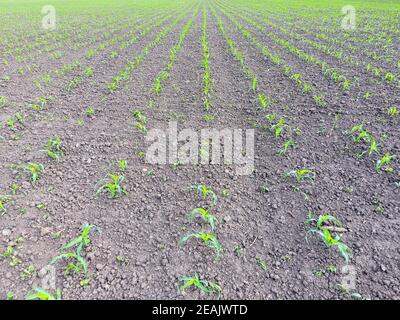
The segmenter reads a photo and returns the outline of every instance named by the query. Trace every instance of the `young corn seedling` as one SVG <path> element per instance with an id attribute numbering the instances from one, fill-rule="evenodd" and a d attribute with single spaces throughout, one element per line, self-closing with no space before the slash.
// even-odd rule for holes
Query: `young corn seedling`
<path id="1" fill-rule="evenodd" d="M 161 92 L 161 78 L 159 77 L 155 79 L 153 87 L 153 90 L 156 95 L 159 95 Z"/>
<path id="2" fill-rule="evenodd" d="M 355 125 L 351 130 L 352 135 L 354 142 L 358 143 L 369 139 L 370 133 L 365 129 L 364 128 L 364 124 L 358 124 L 360 125 Z"/>
<path id="3" fill-rule="evenodd" d="M 202 218 L 204 222 L 208 223 L 210 226 L 212 231 L 214 231 L 217 220 L 215 216 L 209 213 L 209 210 L 207 210 L 203 208 L 194 208 L 189 214 L 189 223 L 192 223 L 195 218 L 200 217 Z"/>
<path id="4" fill-rule="evenodd" d="M 378 160 L 375 166 L 375 170 L 379 173 L 382 169 L 384 167 L 391 163 L 395 158 L 397 156 L 393 155 L 390 155 L 390 154 L 388 151 L 382 158 Z M 385 171 L 389 172 L 393 171 L 393 169 L 388 167 L 384 169 L 386 170 Z"/>
<path id="5" fill-rule="evenodd" d="M 348 91 L 350 88 L 352 84 L 350 80 L 347 79 L 342 82 L 342 87 L 344 91 Z"/>
<path id="6" fill-rule="evenodd" d="M 378 153 L 379 145 L 374 136 L 365 129 L 364 128 L 364 124 L 360 124 L 355 126 L 351 129 L 351 131 L 352 137 L 355 143 L 359 144 L 357 143 L 363 142 L 369 146 L 368 150 L 361 153 L 360 156 L 361 158 L 366 152 L 370 156 L 374 153 Z"/>
<path id="7" fill-rule="evenodd" d="M 210 195 L 212 199 L 212 204 L 215 206 L 217 204 L 218 200 L 218 198 L 215 192 L 210 188 L 209 188 L 205 185 L 200 184 L 198 185 L 193 185 L 191 188 L 197 191 L 200 195 L 204 201 L 207 200 L 208 195 Z"/>
<path id="8" fill-rule="evenodd" d="M 394 117 L 398 116 L 400 113 L 400 111 L 396 108 L 398 107 L 393 106 L 387 109 L 389 110 L 387 112 L 389 116 Z"/>
<path id="9" fill-rule="evenodd" d="M 252 81 L 252 90 L 255 95 L 257 89 L 258 83 L 258 81 L 256 77 L 254 77 Z"/>
<path id="10" fill-rule="evenodd" d="M 362 153 L 361 155 L 362 155 L 366 152 L 368 152 L 369 157 L 370 156 L 374 153 L 378 153 L 379 145 L 375 139 L 376 138 L 371 137 L 368 142 L 369 144 L 369 150 Z"/>
<path id="11" fill-rule="evenodd" d="M 72 240 L 61 248 L 61 251 L 69 251 L 56 256 L 49 262 L 50 266 L 60 260 L 65 259 L 68 261 L 73 260 L 68 265 L 65 270 L 65 274 L 67 275 L 71 272 L 79 273 L 83 272 L 86 276 L 88 272 L 88 267 L 86 259 L 82 257 L 81 253 L 91 242 L 89 234 L 92 229 L 98 229 L 95 225 L 86 224 L 82 227 L 82 231 L 80 235 Z"/>
<path id="12" fill-rule="evenodd" d="M 91 50 L 88 50 L 85 56 L 86 59 L 91 59 L 95 54 L 95 50 L 93 49 L 89 49 Z"/>
<path id="13" fill-rule="evenodd" d="M 316 228 L 307 231 L 307 234 L 316 234 L 320 236 L 324 243 L 328 247 L 336 247 L 347 263 L 349 262 L 349 257 L 350 249 L 346 244 L 341 241 L 341 235 L 337 233 L 334 237 L 330 230 L 335 230 L 335 228 L 341 227 L 341 223 L 334 217 L 330 215 L 319 215 L 318 219 L 310 218 L 305 222 L 308 223 L 315 222 Z M 332 225 L 328 225 L 329 221 Z M 307 236 L 306 239 L 308 241 Z"/>
<path id="14" fill-rule="evenodd" d="M 112 198 L 116 198 L 121 195 L 127 195 L 128 193 L 121 184 L 124 181 L 125 177 L 123 174 L 117 174 L 109 173 L 107 176 L 99 181 L 99 184 L 103 184 L 96 190 L 96 195 L 99 195 L 105 192 L 109 192 L 111 197 Z"/>
<path id="15" fill-rule="evenodd" d="M 0 254 L 1 259 L 2 258 L 6 258 L 11 257 L 14 253 L 14 247 L 10 245 L 8 246 L 7 246 L 4 252 Z"/>
<path id="16" fill-rule="evenodd" d="M 256 260 L 258 265 L 265 271 L 268 269 L 268 265 L 267 261 L 264 260 L 260 258 L 257 258 Z"/>
<path id="17" fill-rule="evenodd" d="M 33 265 L 29 265 L 28 267 L 23 270 L 20 274 L 21 279 L 24 280 L 25 280 L 31 277 L 35 272 L 35 267 Z"/>
<path id="18" fill-rule="evenodd" d="M 91 241 L 89 237 L 90 231 L 93 229 L 99 231 L 99 229 L 97 226 L 89 224 L 84 224 L 82 228 L 82 231 L 80 235 L 72 240 L 64 246 L 62 248 L 63 250 L 68 249 L 75 247 L 77 252 L 75 253 L 80 254 L 83 249 L 90 245 Z"/>
<path id="19" fill-rule="evenodd" d="M 194 276 L 192 277 L 183 276 L 179 277 L 178 282 L 178 286 L 182 292 L 183 293 L 184 293 L 186 289 L 193 286 L 194 287 L 207 294 L 212 294 L 217 293 L 219 298 L 222 291 L 222 288 L 216 283 L 205 280 L 200 278 L 198 274 L 194 274 Z"/>
<path id="20" fill-rule="evenodd" d="M 366 100 L 370 98 L 371 94 L 369 91 L 366 91 L 363 96 L 364 99 Z"/>
<path id="21" fill-rule="evenodd" d="M 258 99 L 262 109 L 266 110 L 269 106 L 271 102 L 271 99 L 269 97 L 262 93 L 258 94 Z"/>
<path id="22" fill-rule="evenodd" d="M 286 176 L 291 177 L 295 177 L 297 182 L 299 183 L 304 181 L 307 180 L 315 180 L 315 173 L 308 169 L 304 169 L 302 170 L 293 170 L 287 173 Z"/>
<path id="23" fill-rule="evenodd" d="M 92 107 L 87 107 L 85 110 L 85 112 L 86 116 L 90 118 L 94 116 L 95 112 L 94 108 Z"/>
<path id="24" fill-rule="evenodd" d="M 242 254 L 242 252 L 244 248 L 243 249 L 242 245 L 238 244 L 237 243 L 234 247 L 233 251 L 235 255 L 235 256 L 240 257 Z"/>
<path id="25" fill-rule="evenodd" d="M 302 90 L 303 93 L 308 93 L 312 91 L 312 86 L 307 84 L 304 84 Z"/>
<path id="26" fill-rule="evenodd" d="M 287 125 L 285 122 L 285 116 L 282 116 L 277 122 L 272 125 L 271 126 L 271 131 L 274 131 L 275 133 L 275 138 L 277 139 L 283 135 L 284 131 L 287 127 Z"/>
<path id="27" fill-rule="evenodd" d="M 44 170 L 44 166 L 41 164 L 34 162 L 30 162 L 29 164 L 23 165 L 18 166 L 17 169 L 22 169 L 25 173 L 29 174 L 31 183 L 34 184 L 39 180 Z"/>
<path id="28" fill-rule="evenodd" d="M 118 86 L 118 82 L 115 82 L 114 80 L 114 82 L 107 84 L 107 88 L 109 93 L 111 94 L 115 92 L 116 90 L 117 92 Z"/>
<path id="29" fill-rule="evenodd" d="M 142 112 L 138 111 L 134 111 L 133 114 L 135 120 L 134 124 L 139 130 L 143 132 L 147 132 L 146 126 L 147 120 L 147 118 Z"/>
<path id="30" fill-rule="evenodd" d="M 46 144 L 44 148 L 46 148 L 44 150 L 51 159 L 57 160 L 61 159 L 64 155 L 63 150 L 62 151 L 63 144 L 61 138 L 57 137 L 50 139 Z"/>
<path id="31" fill-rule="evenodd" d="M 385 74 L 384 79 L 385 80 L 389 81 L 387 82 L 393 82 L 391 81 L 395 80 L 396 76 L 389 72 Z"/>
<path id="32" fill-rule="evenodd" d="M 277 118 L 278 120 L 279 115 L 275 113 L 270 113 L 266 115 L 265 118 L 266 118 L 268 122 L 273 123 Z"/>
<path id="33" fill-rule="evenodd" d="M 54 295 L 47 291 L 41 288 L 35 288 L 33 291 L 33 292 L 27 294 L 26 296 L 26 300 L 61 300 L 61 290 L 59 289 L 57 289 L 55 295 Z"/>
<path id="34" fill-rule="evenodd" d="M 83 71 L 84 76 L 88 77 L 92 77 L 94 74 L 93 69 L 91 67 L 87 67 L 86 69 L 85 67 L 84 73 Z"/>
<path id="35" fill-rule="evenodd" d="M 18 184 L 14 182 L 15 183 L 12 183 L 11 187 L 10 185 L 11 193 L 12 195 L 16 195 L 19 190 L 21 189 L 21 185 Z"/>
<path id="36" fill-rule="evenodd" d="M 4 215 L 7 211 L 7 206 L 11 199 L 11 197 L 7 195 L 0 195 L 0 216 Z"/>
<path id="37" fill-rule="evenodd" d="M 127 258 L 122 255 L 117 255 L 119 256 L 116 256 L 115 260 L 121 265 L 128 265 L 128 261 Z"/>
<path id="38" fill-rule="evenodd" d="M 216 260 L 218 260 L 220 256 L 222 251 L 222 247 L 220 243 L 217 238 L 213 235 L 208 233 L 202 232 L 198 232 L 196 233 L 192 233 L 185 236 L 179 241 L 179 245 L 183 246 L 189 239 L 193 238 L 200 239 L 206 247 L 208 247 L 214 250 L 216 256 Z"/>
<path id="39" fill-rule="evenodd" d="M 41 97 L 36 100 L 36 102 L 31 104 L 31 108 L 37 111 L 41 111 L 45 109 L 47 106 L 48 100 L 50 100 L 50 98 Z"/>
<path id="40" fill-rule="evenodd" d="M 17 112 L 6 122 L 7 126 L 12 130 L 15 131 L 16 129 L 15 125 L 18 123 L 22 124 L 23 125 L 25 121 L 25 118 L 23 113 L 19 112 Z"/>
<path id="41" fill-rule="evenodd" d="M 324 102 L 323 97 L 319 95 L 315 95 L 314 97 L 314 101 L 317 106 L 322 107 L 324 106 Z"/>
<path id="42" fill-rule="evenodd" d="M 126 171 L 127 167 L 127 160 L 118 160 L 117 163 L 119 171 L 119 172 L 124 173 Z"/>
<path id="43" fill-rule="evenodd" d="M 288 139 L 284 144 L 282 148 L 282 149 L 279 150 L 279 155 L 285 155 L 288 151 L 290 147 L 294 148 L 295 147 L 295 143 L 293 139 Z"/>
<path id="44" fill-rule="evenodd" d="M 203 48 L 202 53 L 203 56 L 202 65 L 204 72 L 203 78 L 204 94 L 204 108 L 207 112 L 211 107 L 209 98 L 210 94 L 211 86 L 211 75 L 209 63 L 209 56 L 210 58 L 208 45 L 207 26 L 207 13 L 205 9 L 204 8 L 203 21 L 203 31 L 201 39 L 202 47 Z M 203 6 L 205 7 L 204 3 Z"/>
<path id="45" fill-rule="evenodd" d="M 5 107 L 8 103 L 8 99 L 4 96 L 0 96 L 0 108 L 1 108 Z"/>

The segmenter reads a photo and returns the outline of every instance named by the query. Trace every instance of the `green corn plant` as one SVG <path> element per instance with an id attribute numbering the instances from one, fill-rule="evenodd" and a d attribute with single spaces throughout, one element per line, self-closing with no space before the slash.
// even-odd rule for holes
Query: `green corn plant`
<path id="1" fill-rule="evenodd" d="M 202 232 L 199 232 L 195 233 L 191 233 L 183 237 L 178 243 L 179 245 L 183 246 L 189 239 L 193 238 L 200 239 L 203 243 L 205 246 L 210 248 L 214 251 L 216 255 L 216 259 L 218 260 L 220 256 L 222 251 L 222 247 L 220 243 L 217 238 L 213 235 L 208 233 Z"/>
<path id="2" fill-rule="evenodd" d="M 24 280 L 25 280 L 31 277 L 35 272 L 35 267 L 33 265 L 29 265 L 28 267 L 23 270 L 20 274 L 21 279 Z"/>
<path id="3" fill-rule="evenodd" d="M 217 221 L 216 217 L 214 215 L 210 214 L 209 210 L 207 210 L 203 208 L 194 208 L 189 214 L 189 223 L 192 223 L 195 218 L 200 217 L 207 223 L 210 225 L 212 231 L 213 230 L 215 229 L 215 225 Z"/>
<path id="4" fill-rule="evenodd" d="M 252 89 L 253 93 L 256 93 L 257 88 L 258 84 L 258 81 L 256 77 L 254 77 L 252 81 Z"/>
<path id="5" fill-rule="evenodd" d="M 66 276 L 72 272 L 79 273 L 83 272 L 86 276 L 88 272 L 88 265 L 86 259 L 80 254 L 84 249 L 90 245 L 91 241 L 89 237 L 90 231 L 93 229 L 99 230 L 95 225 L 85 224 L 82 228 L 81 234 L 73 239 L 61 248 L 60 250 L 62 253 L 52 259 L 49 263 L 51 265 L 55 263 L 60 260 L 64 259 L 70 261 L 65 270 Z M 62 252 L 66 250 L 68 252 Z"/>
<path id="6" fill-rule="evenodd" d="M 59 289 L 57 289 L 55 295 L 54 295 L 47 291 L 41 288 L 37 288 L 33 289 L 33 292 L 26 294 L 26 300 L 61 300 L 61 290 Z"/>
<path id="7" fill-rule="evenodd" d="M 364 124 L 362 123 L 357 125 L 356 125 L 351 128 L 351 132 L 354 142 L 358 143 L 363 140 L 368 139 L 368 136 L 371 134 L 366 130 L 364 128 Z"/>
<path id="8" fill-rule="evenodd" d="M 94 74 L 93 69 L 91 67 L 87 67 L 83 72 L 84 76 L 88 77 L 92 77 Z"/>
<path id="9" fill-rule="evenodd" d="M 44 110 L 47 106 L 48 102 L 48 100 L 52 100 L 49 98 L 43 97 L 36 99 L 36 102 L 31 104 L 31 108 L 35 110 L 40 111 Z"/>
<path id="10" fill-rule="evenodd" d="M 90 233 L 91 230 L 95 230 L 99 231 L 99 229 L 97 226 L 89 224 L 84 224 L 82 228 L 81 234 L 73 239 L 65 245 L 62 248 L 62 250 L 70 249 L 75 247 L 78 254 L 89 245 L 90 245 L 91 241 L 89 237 Z"/>
<path id="11" fill-rule="evenodd" d="M 365 100 L 366 99 L 367 100 L 368 98 L 369 100 L 369 98 L 371 95 L 372 94 L 368 91 L 366 91 L 363 96 Z"/>
<path id="12" fill-rule="evenodd" d="M 114 82 L 107 84 L 107 89 L 110 94 L 115 92 L 116 90 L 117 92 L 118 87 L 118 83 L 114 81 Z"/>
<path id="13" fill-rule="evenodd" d="M 307 180 L 314 180 L 315 178 L 315 173 L 308 169 L 304 169 L 302 170 L 292 170 L 287 173 L 286 172 L 286 176 L 291 177 L 295 177 L 297 182 L 299 183 L 304 181 Z"/>
<path id="14" fill-rule="evenodd" d="M 94 116 L 95 112 L 94 108 L 89 106 L 89 107 L 86 108 L 85 111 L 86 116 L 89 117 L 89 118 Z"/>
<path id="15" fill-rule="evenodd" d="M 307 84 L 304 84 L 302 90 L 303 93 L 308 93 L 312 91 L 312 86 Z"/>
<path id="16" fill-rule="evenodd" d="M 15 128 L 16 123 L 24 124 L 24 118 L 25 118 L 23 113 L 19 112 L 17 112 L 9 119 L 8 119 L 6 123 L 9 128 L 14 131 L 15 129 L 16 131 L 16 126 Z"/>
<path id="17" fill-rule="evenodd" d="M 275 121 L 279 116 L 278 114 L 274 113 L 270 113 L 265 116 L 265 117 L 267 120 L 268 121 L 271 123 Z"/>
<path id="18" fill-rule="evenodd" d="M 119 172 L 123 172 L 122 173 L 126 171 L 127 167 L 127 160 L 118 160 L 117 163 L 119 171 Z"/>
<path id="19" fill-rule="evenodd" d="M 347 79 L 342 82 L 342 86 L 345 91 L 348 91 L 350 88 L 352 84 L 350 80 Z"/>
<path id="20" fill-rule="evenodd" d="M 68 83 L 67 87 L 67 91 L 70 91 L 77 88 L 82 81 L 82 77 L 81 76 L 77 76 L 79 77 L 76 77 Z"/>
<path id="21" fill-rule="evenodd" d="M 376 162 L 375 169 L 378 172 L 380 172 L 384 166 L 388 165 L 389 164 L 394 160 L 396 156 L 394 155 L 390 155 L 390 154 L 388 151 L 383 157 Z M 391 171 L 391 169 L 386 169 L 387 171 Z"/>
<path id="22" fill-rule="evenodd" d="M 341 223 L 334 217 L 330 215 L 319 215 L 318 219 L 310 218 L 305 222 L 307 223 L 316 222 L 316 228 L 307 231 L 307 234 L 316 234 L 320 236 L 324 243 L 328 247 L 336 247 L 347 263 L 349 262 L 349 257 L 350 249 L 346 244 L 341 241 L 341 235 L 337 234 L 338 235 L 333 236 L 325 223 L 330 222 L 335 226 L 341 227 Z M 308 241 L 307 236 L 306 239 Z"/>
<path id="23" fill-rule="evenodd" d="M 393 74 L 389 72 L 385 74 L 384 79 L 385 80 L 386 80 L 390 82 L 392 82 L 396 78 L 394 74 L 393 76 Z"/>
<path id="24" fill-rule="evenodd" d="M 263 109 L 267 109 L 271 102 L 271 99 L 269 97 L 262 93 L 258 94 L 258 99 L 260 104 Z"/>
<path id="25" fill-rule="evenodd" d="M 54 137 L 48 141 L 44 147 L 44 150 L 51 159 L 57 160 L 61 159 L 64 155 L 63 150 L 62 151 L 63 144 L 61 138 L 57 137 Z"/>
<path id="26" fill-rule="evenodd" d="M 23 113 L 19 112 L 17 112 L 14 116 L 14 117 L 18 123 L 19 122 L 20 124 L 24 124 L 25 120 L 25 117 Z"/>
<path id="27" fill-rule="evenodd" d="M 154 82 L 153 89 L 154 93 L 158 95 L 161 93 L 161 78 L 157 77 L 159 78 L 156 78 Z"/>
<path id="28" fill-rule="evenodd" d="M 370 156 L 374 153 L 378 153 L 379 145 L 375 139 L 371 135 L 371 139 L 369 140 L 370 146 L 369 145 L 368 155 Z"/>
<path id="29" fill-rule="evenodd" d="M 81 234 L 73 239 L 65 245 L 62 248 L 62 250 L 70 249 L 75 247 L 78 254 L 80 254 L 83 249 L 90 245 L 91 241 L 89 237 L 90 233 L 91 230 L 95 230 L 99 231 L 98 227 L 94 225 L 87 223 L 83 225 L 82 229 Z"/>
<path id="30" fill-rule="evenodd" d="M 12 257 L 11 258 L 11 262 L 10 260 L 9 264 L 11 267 L 15 267 L 21 264 L 23 262 L 20 259 L 14 256 Z"/>
<path id="31" fill-rule="evenodd" d="M 394 117 L 398 116 L 400 113 L 400 111 L 396 108 L 398 107 L 393 106 L 389 108 L 388 108 L 387 112 L 389 116 Z"/>
<path id="32" fill-rule="evenodd" d="M 39 180 L 44 170 L 44 166 L 41 164 L 34 162 L 30 162 L 29 164 L 17 166 L 17 169 L 22 169 L 23 171 L 24 172 L 29 174 L 31 183 L 34 184 Z"/>
<path id="33" fill-rule="evenodd" d="M 4 252 L 0 254 L 0 257 L 6 258 L 10 257 L 14 254 L 14 250 L 15 251 L 13 246 L 9 245 L 10 246 L 7 246 Z"/>
<path id="34" fill-rule="evenodd" d="M 109 173 L 107 176 L 99 181 L 99 184 L 103 184 L 96 190 L 96 195 L 99 195 L 105 192 L 109 192 L 111 197 L 112 198 L 116 198 L 121 195 L 126 195 L 129 193 L 121 185 L 125 178 L 126 177 L 122 174 L 117 174 Z"/>
<path id="35" fill-rule="evenodd" d="M 293 139 L 288 139 L 284 144 L 281 150 L 279 150 L 279 155 L 285 155 L 288 151 L 290 147 L 294 148 L 295 147 L 295 143 Z"/>
<path id="36" fill-rule="evenodd" d="M 142 112 L 138 111 L 134 111 L 133 114 L 133 116 L 135 120 L 134 124 L 140 131 L 145 132 L 148 130 L 146 128 L 147 118 Z"/>
<path id="37" fill-rule="evenodd" d="M 205 199 L 206 201 L 209 194 L 212 198 L 212 204 L 215 206 L 217 204 L 218 200 L 218 198 L 216 194 L 212 189 L 207 187 L 206 185 L 200 184 L 199 185 L 195 185 L 191 186 L 191 188 L 197 191 L 205 202 Z"/>
<path id="38" fill-rule="evenodd" d="M 15 129 L 15 120 L 13 117 L 9 119 L 9 121 L 8 119 L 6 123 L 9 128 L 14 131 Z"/>
<path id="39" fill-rule="evenodd" d="M 16 195 L 17 191 L 21 189 L 21 185 L 20 185 L 16 183 L 12 183 L 12 185 L 10 187 L 12 195 Z"/>
<path id="40" fill-rule="evenodd" d="M 203 80 L 204 88 L 204 108 L 207 112 L 211 107 L 210 103 L 209 98 L 211 87 L 211 75 L 209 63 L 209 49 L 208 45 L 207 26 L 207 13 L 205 8 L 205 4 L 203 3 L 204 10 L 203 13 L 203 31 L 201 39 L 202 47 L 203 48 L 202 53 L 203 58 L 202 62 L 202 66 L 204 70 Z"/>
<path id="41" fill-rule="evenodd" d="M 303 83 L 301 74 L 297 73 L 296 74 L 292 74 L 291 78 L 299 85 L 301 85 Z"/>
<path id="42" fill-rule="evenodd" d="M 287 125 L 285 122 L 285 116 L 282 116 L 275 124 L 271 125 L 271 130 L 275 132 L 275 138 L 278 139 L 281 135 L 282 137 L 282 135 L 284 131 L 286 127 L 287 129 Z"/>
<path id="43" fill-rule="evenodd" d="M 360 156 L 363 156 L 366 152 L 370 156 L 374 153 L 378 153 L 379 145 L 377 141 L 371 133 L 370 133 L 365 129 L 364 128 L 364 123 L 356 125 L 351 129 L 352 138 L 355 143 L 359 143 L 362 141 L 366 144 L 368 145 L 368 150 L 361 153 Z"/>
<path id="44" fill-rule="evenodd" d="M 265 271 L 268 269 L 268 265 L 267 261 L 264 260 L 260 258 L 257 258 L 256 260 L 258 265 Z"/>
<path id="45" fill-rule="evenodd" d="M 324 104 L 323 97 L 319 95 L 315 95 L 314 97 L 314 101 L 316 105 L 321 107 L 325 105 Z"/>
<path id="46" fill-rule="evenodd" d="M 65 275 L 69 275 L 72 273 L 77 273 L 75 274 L 84 273 L 86 276 L 88 273 L 88 265 L 86 259 L 80 255 L 75 252 L 66 252 L 68 253 L 63 253 L 53 258 L 49 263 L 51 265 L 55 263 L 59 260 L 65 259 L 68 263 L 67 267 L 65 268 L 64 273 Z"/>
<path id="47" fill-rule="evenodd" d="M 89 49 L 91 50 L 88 50 L 85 56 L 86 59 L 91 59 L 95 54 L 95 53 L 94 49 Z"/>
<path id="48" fill-rule="evenodd" d="M 0 108 L 1 108 L 5 107 L 8 103 L 8 99 L 4 96 L 0 96 Z"/>
<path id="49" fill-rule="evenodd" d="M 198 274 L 194 274 L 194 276 L 193 277 L 183 276 L 179 277 L 178 280 L 178 286 L 182 292 L 184 294 L 185 290 L 192 286 L 203 292 L 207 294 L 214 294 L 214 293 L 218 294 L 218 298 L 219 298 L 221 293 L 222 293 L 222 288 L 216 283 L 205 280 L 200 278 Z"/>
<path id="50" fill-rule="evenodd" d="M 11 197 L 7 195 L 0 195 L 0 215 L 4 215 L 7 211 L 7 205 L 11 199 Z"/>

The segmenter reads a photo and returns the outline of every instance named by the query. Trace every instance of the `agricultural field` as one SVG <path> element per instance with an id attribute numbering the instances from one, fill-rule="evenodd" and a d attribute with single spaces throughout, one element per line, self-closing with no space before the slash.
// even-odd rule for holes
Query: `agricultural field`
<path id="1" fill-rule="evenodd" d="M 399 1 L 225 0 L 50 0 L 0 0 L 0 299 L 400 299 L 400 5 Z"/>

